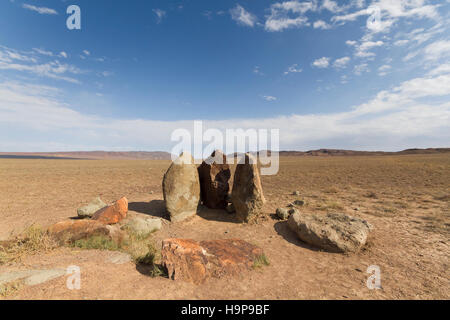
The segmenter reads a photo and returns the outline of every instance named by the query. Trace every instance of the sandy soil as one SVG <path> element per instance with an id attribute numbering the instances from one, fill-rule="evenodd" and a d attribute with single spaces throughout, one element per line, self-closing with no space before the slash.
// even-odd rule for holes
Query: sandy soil
<path id="1" fill-rule="evenodd" d="M 160 278 L 152 278 L 131 262 L 119 265 L 107 261 L 115 252 L 61 248 L 46 254 L 28 256 L 22 262 L 0 267 L 0 273 L 28 269 L 65 268 L 70 265 L 79 265 L 82 271 L 82 290 L 67 290 L 65 276 L 37 286 L 23 287 L 10 298 L 21 299 L 436 299 L 450 299 L 449 245 L 450 209 L 450 154 L 429 155 L 320 158 L 282 157 L 279 175 L 262 177 L 263 186 L 268 202 L 264 209 L 264 215 L 256 225 L 237 224 L 233 216 L 221 211 L 203 209 L 195 219 L 177 224 L 164 220 L 163 229 L 152 236 L 159 245 L 164 238 L 173 237 L 191 238 L 198 240 L 211 239 L 240 238 L 262 247 L 270 261 L 269 266 L 243 274 L 240 278 L 212 279 L 202 286 Z M 167 161 L 0 160 L 0 239 L 5 239 L 33 223 L 45 226 L 76 215 L 76 209 L 98 195 L 108 202 L 125 196 L 130 200 L 129 208 L 133 213 L 164 217 L 161 187 L 162 176 L 169 165 Z M 297 189 L 308 203 L 303 212 L 343 212 L 367 219 L 375 228 L 365 249 L 359 253 L 350 255 L 335 254 L 318 251 L 299 241 L 286 224 L 272 217 L 276 208 L 286 205 L 298 197 L 291 195 Z M 381 267 L 382 290 L 370 290 L 366 287 L 367 269 L 371 264 Z"/>

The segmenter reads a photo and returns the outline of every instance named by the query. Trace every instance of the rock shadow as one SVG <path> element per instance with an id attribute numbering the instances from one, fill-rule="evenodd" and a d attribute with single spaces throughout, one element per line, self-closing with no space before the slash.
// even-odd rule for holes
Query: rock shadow
<path id="1" fill-rule="evenodd" d="M 308 244 L 300 240 L 295 233 L 295 232 L 290 229 L 287 221 L 281 221 L 276 223 L 275 222 L 274 228 L 276 232 L 280 235 L 287 241 L 293 244 L 312 251 L 324 251 Z"/>
<path id="2" fill-rule="evenodd" d="M 168 220 L 170 220 L 169 216 L 166 210 L 164 200 L 153 200 L 149 202 L 132 202 L 128 204 L 128 208 L 129 210 L 144 214 L 151 216 Z"/>
<path id="3" fill-rule="evenodd" d="M 213 221 L 225 222 L 234 223 L 240 223 L 236 217 L 235 213 L 231 214 L 226 211 L 227 210 L 221 209 L 211 209 L 205 206 L 201 205 L 200 205 L 196 214 L 206 220 Z"/>
<path id="4" fill-rule="evenodd" d="M 136 270 L 143 275 L 154 278 L 160 277 L 163 278 L 169 278 L 167 269 L 162 265 L 160 264 L 156 264 L 152 265 L 141 263 L 137 263 L 136 266 Z"/>

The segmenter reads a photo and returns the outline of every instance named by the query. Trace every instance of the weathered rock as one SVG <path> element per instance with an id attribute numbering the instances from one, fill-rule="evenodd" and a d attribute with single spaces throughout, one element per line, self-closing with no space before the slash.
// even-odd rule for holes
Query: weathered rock
<path id="1" fill-rule="evenodd" d="M 96 220 L 104 224 L 115 224 L 119 222 L 125 218 L 127 214 L 128 210 L 128 202 L 127 198 L 123 197 L 115 202 L 114 204 L 101 209 L 95 213 L 92 217 L 93 220 Z"/>
<path id="2" fill-rule="evenodd" d="M 276 214 L 278 217 L 279 218 L 283 220 L 287 220 L 288 219 L 290 215 L 287 209 L 283 208 L 279 208 L 276 210 Z"/>
<path id="3" fill-rule="evenodd" d="M 168 239 L 163 241 L 162 246 L 162 262 L 168 271 L 169 278 L 176 280 L 182 280 L 199 284 L 211 277 L 235 276 L 239 275 L 244 271 L 252 268 L 256 259 L 263 255 L 263 250 L 242 240 L 235 239 L 225 240 L 197 241 L 185 239 Z"/>
<path id="4" fill-rule="evenodd" d="M 306 201 L 304 200 L 296 200 L 294 201 L 287 206 L 292 208 L 293 207 L 303 206 L 306 205 Z"/>
<path id="5" fill-rule="evenodd" d="M 293 195 L 298 196 L 300 195 L 300 192 L 299 191 L 295 191 L 294 190 Z"/>
<path id="6" fill-rule="evenodd" d="M 61 243 L 72 243 L 76 241 L 81 239 L 85 239 L 89 238 L 93 236 L 107 236 L 114 240 L 118 240 L 121 236 L 120 232 L 118 232 L 113 228 L 100 222 L 93 220 L 67 220 L 55 224 L 48 228 L 49 235 L 51 235 Z"/>
<path id="7" fill-rule="evenodd" d="M 171 165 L 165 174 L 163 180 L 163 192 L 166 209 L 170 215 L 171 221 L 176 222 L 184 220 L 196 214 L 200 199 L 200 186 L 197 168 L 194 163 L 194 159 L 190 154 L 185 152 L 175 161 Z"/>
<path id="8" fill-rule="evenodd" d="M 295 208 L 292 208 L 288 210 L 288 212 L 289 216 L 293 214 L 299 213 L 299 210 Z"/>
<path id="9" fill-rule="evenodd" d="M 228 203 L 227 198 L 230 187 L 229 180 L 231 176 L 230 166 L 226 162 L 226 157 L 222 152 L 215 150 L 209 158 L 204 161 L 198 168 L 201 192 L 201 199 L 204 205 L 212 209 L 225 209 Z"/>
<path id="10" fill-rule="evenodd" d="M 245 162 L 238 164 L 236 168 L 232 192 L 232 202 L 236 210 L 237 217 L 240 221 L 249 222 L 258 216 L 265 202 L 257 165 L 257 160 L 251 155 L 247 153 L 245 156 Z"/>
<path id="11" fill-rule="evenodd" d="M 161 229 L 162 227 L 162 223 L 161 219 L 157 218 L 150 218 L 134 217 L 127 220 L 123 227 L 131 231 L 136 234 L 141 235 L 146 235 L 153 232 Z"/>
<path id="12" fill-rule="evenodd" d="M 105 208 L 107 206 L 98 196 L 97 198 L 91 201 L 88 205 L 81 207 L 77 209 L 77 213 L 78 217 L 83 218 L 88 218 L 92 217 L 95 213 L 101 209 Z"/>
<path id="13" fill-rule="evenodd" d="M 289 227 L 295 232 L 301 240 L 309 244 L 330 252 L 342 253 L 349 252 L 357 252 L 365 245 L 369 232 L 372 228 L 370 224 L 364 220 L 342 214 L 329 213 L 325 215 L 311 214 L 305 214 L 295 213 L 289 218 L 288 223 Z"/>

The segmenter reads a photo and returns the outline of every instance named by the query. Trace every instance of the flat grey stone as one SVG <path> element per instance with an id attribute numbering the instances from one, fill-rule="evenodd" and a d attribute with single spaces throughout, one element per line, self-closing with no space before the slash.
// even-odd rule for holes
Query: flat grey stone
<path id="1" fill-rule="evenodd" d="M 50 269 L 48 270 L 30 270 L 20 271 L 5 273 L 0 275 L 0 285 L 23 279 L 25 284 L 30 286 L 40 284 L 54 279 L 62 276 L 66 274 L 66 269 Z"/>
<path id="2" fill-rule="evenodd" d="M 156 231 L 161 229 L 162 227 L 162 222 L 160 218 L 145 218 L 139 217 L 135 217 L 129 218 L 127 222 L 125 224 L 125 228 L 139 235 L 145 235 Z"/>
<path id="3" fill-rule="evenodd" d="M 119 253 L 115 253 L 111 256 L 106 259 L 106 262 L 119 265 L 127 263 L 131 261 L 132 260 L 130 255 L 125 253 L 117 252 Z"/>
<path id="4" fill-rule="evenodd" d="M 98 196 L 97 198 L 91 201 L 88 205 L 81 207 L 77 209 L 77 213 L 78 217 L 83 218 L 88 218 L 92 217 L 95 213 L 101 209 L 102 209 L 107 206 Z"/>

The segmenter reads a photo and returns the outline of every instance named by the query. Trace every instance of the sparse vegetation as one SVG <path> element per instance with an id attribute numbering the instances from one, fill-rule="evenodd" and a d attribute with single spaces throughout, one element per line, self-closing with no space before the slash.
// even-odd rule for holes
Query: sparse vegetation
<path id="1" fill-rule="evenodd" d="M 12 296 L 24 286 L 23 281 L 19 280 L 15 281 L 0 285 L 0 297 L 5 298 L 11 297 Z"/>
<path id="2" fill-rule="evenodd" d="M 264 254 L 262 254 L 255 258 L 253 265 L 253 269 L 256 269 L 261 268 L 264 266 L 269 266 L 270 264 L 270 263 L 266 255 Z"/>
<path id="3" fill-rule="evenodd" d="M 340 203 L 340 202 L 328 200 L 324 202 L 318 204 L 317 209 L 320 210 L 324 211 L 337 210 L 343 210 L 344 208 L 343 204 Z"/>
<path id="4" fill-rule="evenodd" d="M 25 256 L 48 251 L 57 247 L 57 244 L 53 238 L 49 236 L 47 232 L 40 227 L 35 225 L 29 227 L 19 236 L 0 247 L 0 264 L 4 264 L 19 261 Z"/>
<path id="5" fill-rule="evenodd" d="M 163 268 L 156 263 L 160 258 L 160 252 L 155 246 L 151 237 L 152 232 L 144 235 L 143 234 L 133 233 L 130 229 L 126 229 L 128 232 L 128 237 L 122 242 L 118 243 L 106 236 L 97 235 L 89 238 L 76 241 L 70 246 L 82 249 L 91 250 L 95 249 L 99 250 L 118 251 L 129 253 L 134 263 L 138 265 L 145 265 L 148 270 L 148 274 L 153 277 L 160 276 L 165 274 L 164 268 Z"/>
<path id="6" fill-rule="evenodd" d="M 78 248 L 85 249 L 95 249 L 102 250 L 117 251 L 120 249 L 120 245 L 108 237 L 100 235 L 98 235 L 85 239 L 81 239 L 76 241 L 72 244 L 71 245 Z"/>

